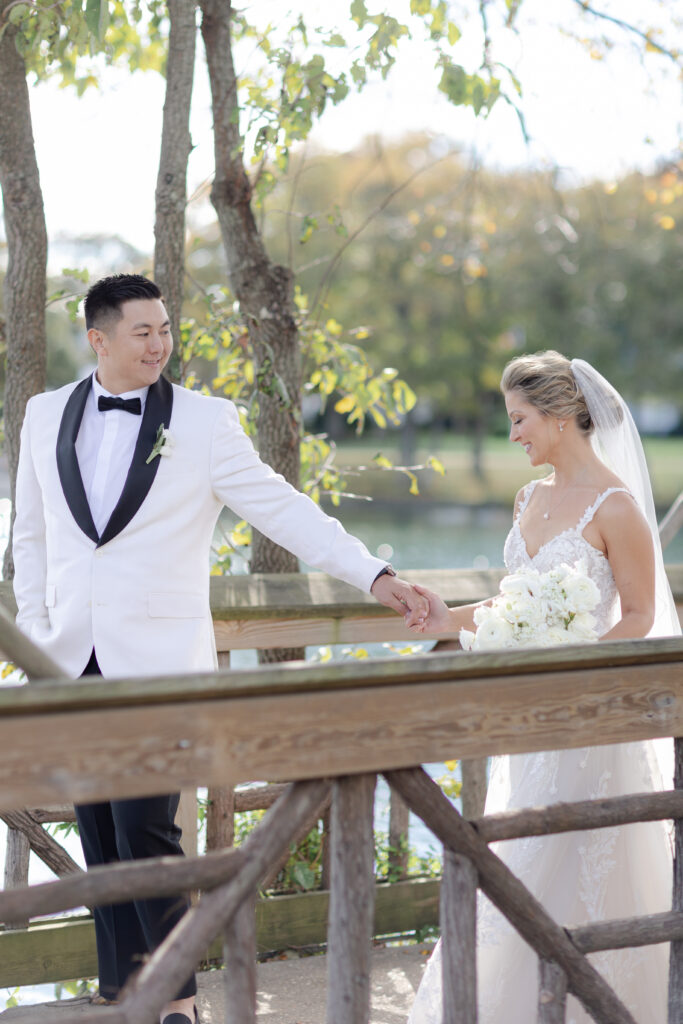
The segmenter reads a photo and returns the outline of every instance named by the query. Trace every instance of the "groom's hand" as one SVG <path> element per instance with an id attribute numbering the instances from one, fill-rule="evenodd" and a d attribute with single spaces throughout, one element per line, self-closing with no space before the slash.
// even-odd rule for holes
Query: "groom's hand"
<path id="1" fill-rule="evenodd" d="M 411 627 L 422 624 L 428 617 L 430 608 L 428 599 L 409 583 L 397 576 L 385 574 L 376 579 L 371 588 L 372 595 L 382 604 L 393 609 L 404 617 L 406 626 Z"/>

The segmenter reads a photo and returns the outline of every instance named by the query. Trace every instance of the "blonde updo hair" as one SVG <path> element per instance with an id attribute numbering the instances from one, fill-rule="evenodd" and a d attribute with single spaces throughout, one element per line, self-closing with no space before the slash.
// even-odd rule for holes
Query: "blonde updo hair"
<path id="1" fill-rule="evenodd" d="M 544 414 L 559 419 L 575 419 L 580 430 L 587 434 L 593 431 L 593 423 L 585 399 L 572 373 L 570 360 L 556 351 L 550 350 L 518 357 L 509 362 L 504 369 L 500 386 L 503 394 L 513 391 L 519 391 L 527 402 Z"/>

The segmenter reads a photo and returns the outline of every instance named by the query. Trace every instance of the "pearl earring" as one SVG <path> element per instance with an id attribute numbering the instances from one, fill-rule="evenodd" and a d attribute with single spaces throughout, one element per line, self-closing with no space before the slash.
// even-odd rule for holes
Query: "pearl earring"
<path id="1" fill-rule="evenodd" d="M 564 424 L 562 423 L 558 423 L 560 432 L 562 432 L 564 428 Z"/>

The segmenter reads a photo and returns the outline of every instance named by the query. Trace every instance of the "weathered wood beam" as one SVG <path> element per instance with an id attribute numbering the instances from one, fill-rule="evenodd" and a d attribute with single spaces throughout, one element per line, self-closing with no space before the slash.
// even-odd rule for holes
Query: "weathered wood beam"
<path id="1" fill-rule="evenodd" d="M 91 907 L 128 901 L 174 895 L 199 889 L 210 890 L 234 877 L 244 863 L 243 848 L 214 851 L 201 857 L 162 857 L 94 867 L 85 872 L 78 868 L 78 872 L 59 881 L 47 882 L 0 892 L 0 921 L 5 924 L 29 918 L 63 912 L 81 906 Z"/>
<path id="2" fill-rule="evenodd" d="M 590 953 L 603 950 L 625 948 L 683 940 L 683 911 L 671 911 L 657 914 L 625 919 L 608 920 L 579 927 L 569 930 L 569 935 L 576 946 L 582 953 Z"/>
<path id="3" fill-rule="evenodd" d="M 409 809 L 399 794 L 392 790 L 390 796 L 389 830 L 388 839 L 389 850 L 388 857 L 388 866 L 391 878 L 402 879 L 407 876 L 409 855 L 408 845 L 410 813 Z"/>
<path id="4" fill-rule="evenodd" d="M 276 783 L 251 786 L 247 788 L 236 788 L 234 792 L 235 813 L 266 809 L 273 805 L 286 788 L 286 783 Z M 31 808 L 29 812 L 32 818 L 39 824 L 68 822 L 76 821 L 76 817 L 73 804 L 63 804 L 58 806 L 35 808 Z"/>
<path id="5" fill-rule="evenodd" d="M 20 831 L 27 839 L 31 850 L 59 877 L 68 876 L 74 874 L 82 874 L 83 870 L 77 863 L 66 851 L 33 817 L 30 811 L 25 810 L 0 811 L 0 817 L 10 829 Z"/>
<path id="6" fill-rule="evenodd" d="M 620 742 L 683 733 L 683 639 L 633 641 L 554 650 L 478 655 L 443 654 L 428 658 L 379 660 L 351 666 L 281 666 L 257 671 L 151 680 L 108 680 L 107 686 L 85 682 L 12 688 L 13 692 L 0 691 L 0 807 L 29 806 L 72 799 L 78 802 L 147 795 L 176 786 L 230 784 L 262 777 L 273 781 L 313 777 L 322 762 L 331 776 L 454 758 Z M 55 729 L 55 711 L 59 711 L 59 729 Z"/>
<path id="7" fill-rule="evenodd" d="M 478 1017 L 477 1006 L 476 930 L 478 880 L 476 868 L 467 857 L 444 849 L 440 920 L 442 941 L 442 1024 L 477 1024 Z"/>
<path id="8" fill-rule="evenodd" d="M 235 830 L 234 819 L 236 810 L 235 789 L 231 787 L 209 786 L 207 796 L 206 823 L 206 850 L 208 851 L 228 848 L 233 846 Z"/>
<path id="9" fill-rule="evenodd" d="M 539 987 L 537 1024 L 565 1024 L 567 985 L 566 973 L 553 961 L 542 958 L 539 961 Z"/>
<path id="10" fill-rule="evenodd" d="M 9 828 L 7 834 L 4 880 L 4 891 L 10 891 L 22 888 L 28 884 L 30 849 L 29 841 L 24 832 Z M 26 928 L 28 924 L 28 916 L 23 915 L 11 923 L 9 927 L 18 928 Z"/>
<path id="11" fill-rule="evenodd" d="M 331 885 L 328 927 L 326 1021 L 330 1024 L 367 1024 L 370 1010 L 370 959 L 375 890 L 374 875 L 374 841 L 373 824 L 374 794 L 376 779 L 373 774 L 334 779 L 331 815 Z"/>
<path id="12" fill-rule="evenodd" d="M 411 808 L 441 841 L 452 850 L 470 858 L 478 873 L 480 887 L 541 958 L 555 960 L 567 975 L 569 989 L 582 1003 L 598 1024 L 635 1024 L 633 1017 L 600 975 L 573 943 L 565 930 L 550 917 L 542 906 L 497 856 L 490 851 L 486 843 L 452 805 L 439 788 L 422 769 L 385 772 L 388 782 L 399 790 Z"/>
<path id="13" fill-rule="evenodd" d="M 548 835 L 568 831 L 610 827 L 639 822 L 683 818 L 683 791 L 672 790 L 568 803 L 558 803 L 544 807 L 497 813 L 473 820 L 473 824 L 480 836 L 488 842 L 532 836 Z"/>
<path id="14" fill-rule="evenodd" d="M 224 973 L 224 982 L 226 1013 L 225 1024 L 255 1024 L 256 1018 L 256 938 L 254 897 L 244 900 L 226 926 L 223 935 Z"/>
<path id="15" fill-rule="evenodd" d="M 260 882 L 303 824 L 324 799 L 331 786 L 325 779 L 292 784 L 240 847 L 244 854 L 245 861 L 238 874 L 227 883 L 216 888 L 192 907 L 121 992 L 122 1006 L 128 1020 L 137 1024 L 154 1024 L 161 1007 L 172 998 L 179 985 L 192 971 L 213 938 L 223 930 L 245 899 L 251 898 Z"/>
<path id="16" fill-rule="evenodd" d="M 683 1021 L 683 935 L 671 943 L 669 967 L 668 1016 L 670 1021 Z M 673 877 L 672 910 L 679 913 L 683 913 L 683 819 L 678 819 L 675 824 Z M 683 739 L 677 739 L 674 744 L 674 789 L 683 794 Z"/>

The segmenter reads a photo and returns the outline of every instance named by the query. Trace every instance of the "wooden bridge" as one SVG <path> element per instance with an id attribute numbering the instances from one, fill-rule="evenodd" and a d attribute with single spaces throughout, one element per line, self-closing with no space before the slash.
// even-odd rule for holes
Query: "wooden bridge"
<path id="1" fill-rule="evenodd" d="M 374 884 L 372 815 L 375 775 L 379 772 L 444 845 L 441 917 L 444 952 L 444 1024 L 473 1024 L 477 1020 L 475 970 L 477 885 L 486 893 L 537 952 L 540 964 L 538 1024 L 563 1022 L 566 991 L 572 992 L 600 1024 L 637 1024 L 584 955 L 593 950 L 671 941 L 669 1023 L 683 1021 L 683 829 L 678 829 L 673 911 L 650 918 L 592 924 L 569 932 L 551 918 L 487 846 L 492 840 L 664 818 L 683 820 L 683 744 L 678 743 L 674 791 L 515 812 L 469 822 L 457 812 L 419 765 L 451 758 L 477 759 L 498 753 L 558 749 L 683 734 L 683 640 L 678 638 L 497 654 L 445 653 L 327 665 L 295 663 L 245 671 L 142 680 L 68 681 L 14 627 L 10 613 L 0 621 L 0 645 L 24 669 L 33 685 L 0 689 L 0 804 L 3 818 L 18 825 L 30 843 L 40 844 L 38 808 L 208 786 L 221 818 L 211 826 L 224 840 L 236 798 L 229 788 L 258 778 L 286 784 L 263 820 L 238 849 L 223 843 L 205 856 L 105 866 L 35 887 L 22 886 L 0 893 L 0 918 L 7 926 L 74 907 L 198 890 L 205 893 L 141 970 L 117 1006 L 78 1013 L 77 1024 L 152 1024 L 163 1004 L 216 940 L 223 946 L 229 1022 L 254 1022 L 255 904 L 257 891 L 331 799 L 329 893 L 324 899 L 327 922 L 329 1024 L 366 1024 L 368 1017 L 368 968 L 371 936 L 376 929 L 395 930 L 386 890 Z M 211 581 L 218 649 L 411 639 L 401 621 L 361 594 L 319 575 L 288 578 L 247 577 Z M 0 985 L 42 980 L 34 936 L 83 925 L 44 925 L 0 934 Z M 477 600 L 496 591 L 499 573 L 412 573 L 455 603 Z M 33 977 L 10 979 L 5 972 L 22 939 L 31 958 Z M 683 566 L 669 572 L 679 605 L 683 602 Z M 26 1023 L 45 1019 L 38 1011 Z"/>

